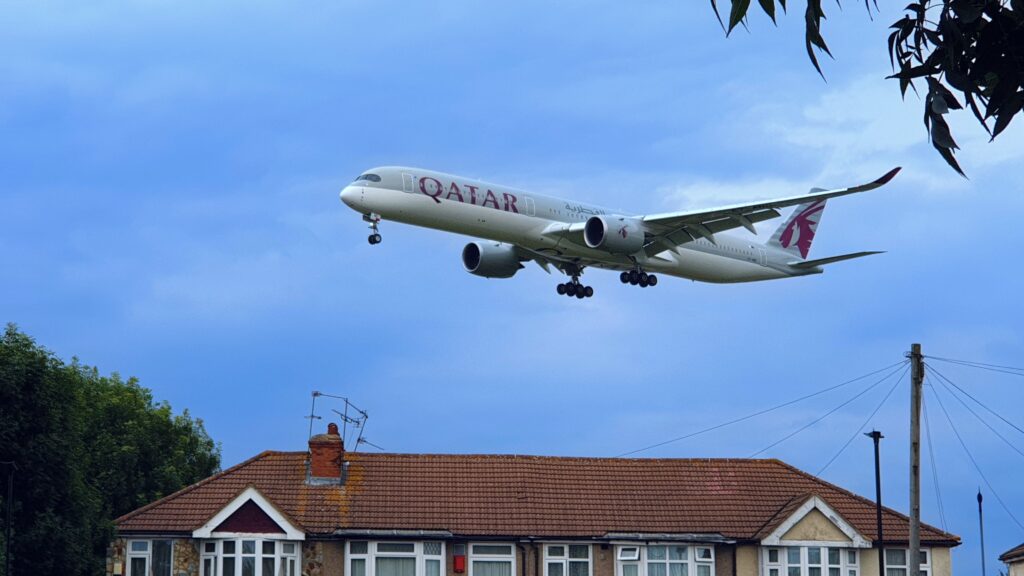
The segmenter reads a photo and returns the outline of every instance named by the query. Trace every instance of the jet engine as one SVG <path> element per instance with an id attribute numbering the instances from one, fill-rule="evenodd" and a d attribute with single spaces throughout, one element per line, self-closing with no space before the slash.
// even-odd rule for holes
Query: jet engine
<path id="1" fill-rule="evenodd" d="M 585 243 L 588 247 L 607 251 L 608 253 L 631 255 L 639 251 L 644 245 L 645 238 L 643 226 L 638 219 L 619 216 L 604 215 L 590 217 L 585 223 L 584 232 Z"/>
<path id="2" fill-rule="evenodd" d="M 467 243 L 462 252 L 462 261 L 466 270 L 472 274 L 488 278 L 510 278 L 523 266 L 513 246 L 498 242 L 479 241 Z"/>

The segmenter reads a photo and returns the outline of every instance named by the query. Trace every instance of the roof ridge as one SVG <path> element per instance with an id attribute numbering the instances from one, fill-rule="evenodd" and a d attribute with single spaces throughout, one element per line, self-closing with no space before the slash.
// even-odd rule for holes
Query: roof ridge
<path id="1" fill-rule="evenodd" d="M 772 460 L 781 465 L 820 484 L 827 486 L 873 507 L 877 505 L 875 502 L 867 498 L 849 490 L 839 486 L 781 460 L 774 458 Z M 922 525 L 942 535 L 961 542 L 960 537 L 945 531 L 929 524 L 922 522 Z M 909 523 L 909 516 L 887 506 L 882 506 L 883 511 L 896 516 L 900 519 Z"/>
<path id="2" fill-rule="evenodd" d="M 369 457 L 418 457 L 439 458 L 443 457 L 470 458 L 519 459 L 532 459 L 578 461 L 625 462 L 731 462 L 760 463 L 775 460 L 774 458 L 723 458 L 701 457 L 679 458 L 625 458 L 610 456 L 572 456 L 505 453 L 413 453 L 391 452 L 347 452 L 346 456 Z"/>
<path id="3" fill-rule="evenodd" d="M 800 494 L 796 494 L 787 500 L 772 513 L 761 526 L 751 534 L 750 538 L 757 538 L 768 526 L 772 525 L 775 520 L 785 509 L 798 500 L 804 501 L 812 496 L 811 493 L 804 493 Z"/>
<path id="4" fill-rule="evenodd" d="M 270 450 L 266 450 L 254 456 L 237 464 L 165 496 L 159 499 L 125 514 L 115 519 L 114 524 L 119 524 L 155 507 L 171 499 L 176 498 L 182 495 L 234 472 L 243 467 L 272 454 L 281 452 Z"/>

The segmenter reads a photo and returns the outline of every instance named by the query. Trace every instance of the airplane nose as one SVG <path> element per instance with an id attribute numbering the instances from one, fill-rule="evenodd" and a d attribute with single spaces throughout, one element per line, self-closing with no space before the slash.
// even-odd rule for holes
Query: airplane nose
<path id="1" fill-rule="evenodd" d="M 355 186 L 346 186 L 340 193 L 339 197 L 346 205 L 352 208 L 356 208 L 356 205 L 361 198 L 362 192 L 360 188 Z"/>

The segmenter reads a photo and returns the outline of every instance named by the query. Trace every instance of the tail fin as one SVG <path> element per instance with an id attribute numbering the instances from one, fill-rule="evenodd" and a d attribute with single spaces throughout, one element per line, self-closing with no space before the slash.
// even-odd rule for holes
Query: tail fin
<path id="1" fill-rule="evenodd" d="M 809 253 L 819 223 L 824 210 L 827 199 L 823 199 L 799 205 L 785 222 L 776 229 L 771 238 L 767 241 L 766 245 L 782 250 L 801 259 L 806 259 Z M 820 189 L 812 189 L 811 193 L 821 191 Z"/>

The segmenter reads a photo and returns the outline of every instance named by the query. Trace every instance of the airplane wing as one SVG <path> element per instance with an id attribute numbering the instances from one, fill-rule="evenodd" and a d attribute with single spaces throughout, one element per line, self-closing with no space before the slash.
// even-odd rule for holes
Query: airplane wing
<path id="1" fill-rule="evenodd" d="M 644 216 L 642 220 L 648 232 L 648 241 L 644 249 L 649 256 L 669 249 L 675 251 L 677 246 L 702 238 L 714 243 L 714 234 L 727 230 L 742 227 L 756 234 L 755 223 L 781 216 L 778 209 L 813 201 L 832 198 L 875 189 L 889 182 L 902 168 L 896 167 L 881 177 L 869 183 L 847 188 L 831 190 L 815 190 L 808 194 L 702 210 L 677 212 Z"/>

